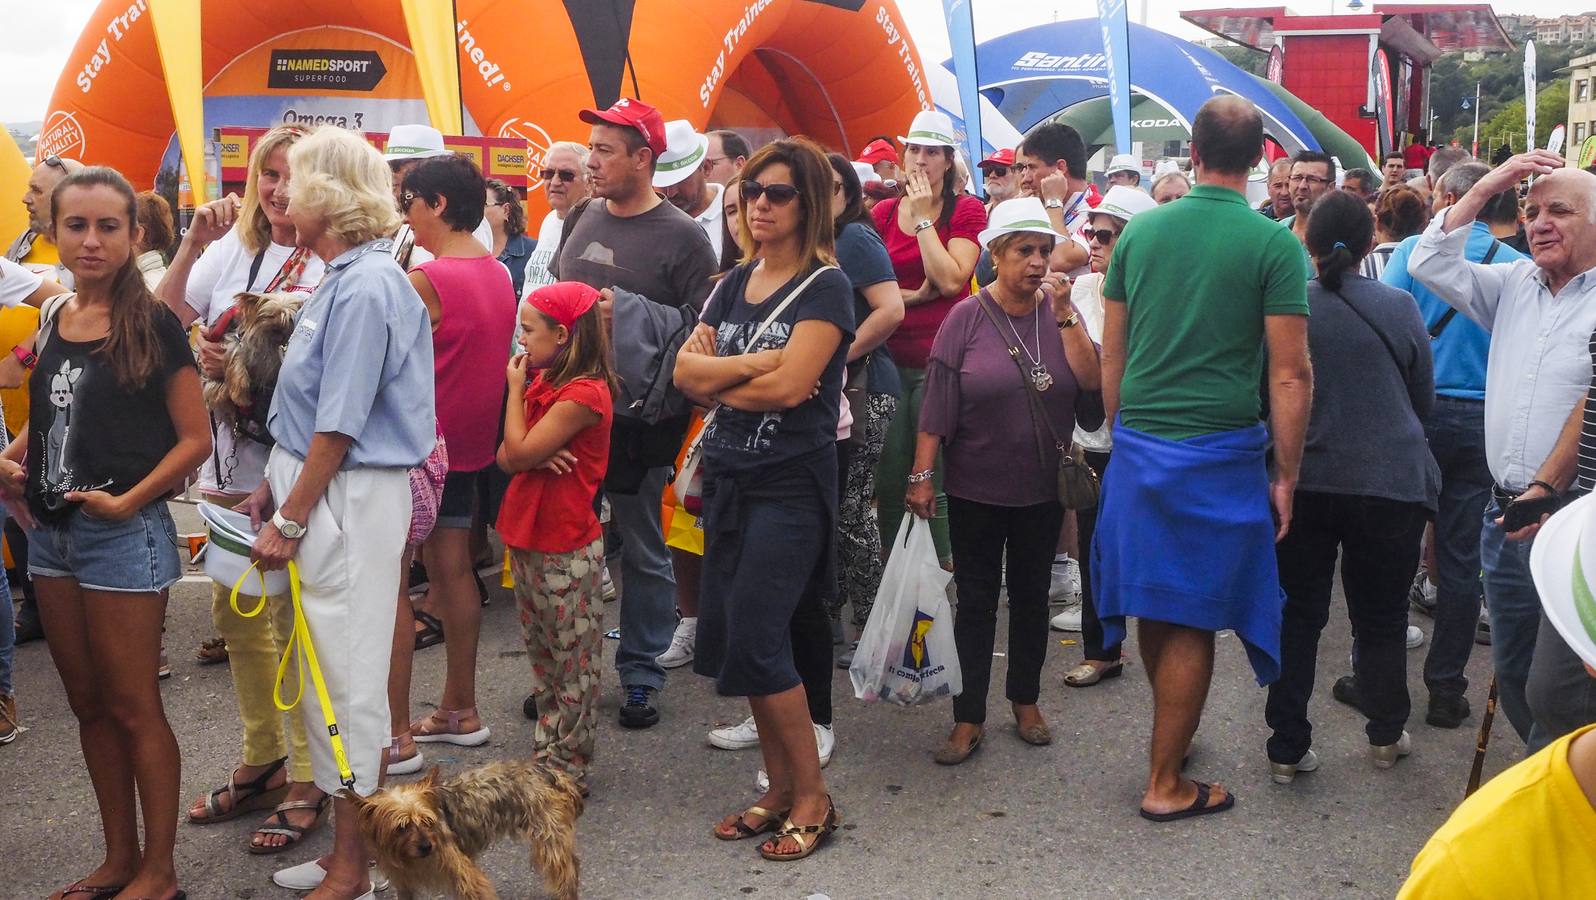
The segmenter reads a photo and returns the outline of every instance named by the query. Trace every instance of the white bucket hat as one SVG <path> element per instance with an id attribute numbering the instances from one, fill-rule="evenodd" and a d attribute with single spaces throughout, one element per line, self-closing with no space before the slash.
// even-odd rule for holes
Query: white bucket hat
<path id="1" fill-rule="evenodd" d="M 899 137 L 900 143 L 924 146 L 958 147 L 954 138 L 955 130 L 948 114 L 935 110 L 922 110 L 916 114 L 912 122 L 908 135 Z"/>
<path id="2" fill-rule="evenodd" d="M 1552 516 L 1536 535 L 1531 551 L 1531 572 L 1546 616 L 1570 648 L 1588 665 L 1596 668 L 1596 493 L 1579 499 Z"/>
<path id="3" fill-rule="evenodd" d="M 447 155 L 450 151 L 445 148 L 443 135 L 439 130 L 428 125 L 408 124 L 395 126 L 389 134 L 384 153 L 385 160 L 390 163 Z"/>
<path id="4" fill-rule="evenodd" d="M 708 140 L 706 135 L 698 133 L 688 120 L 672 120 L 665 123 L 666 149 L 658 158 L 652 183 L 655 188 L 670 187 L 683 181 L 702 165 L 707 155 Z"/>
<path id="5" fill-rule="evenodd" d="M 1139 176 L 1141 172 L 1141 166 L 1140 161 L 1130 154 L 1118 154 L 1113 156 L 1104 174 L 1111 175 L 1120 172 L 1133 172 Z"/>
<path id="6" fill-rule="evenodd" d="M 981 232 L 978 237 L 981 246 L 990 249 L 994 240 L 1007 234 L 1022 232 L 1042 234 L 1058 240 L 1068 240 L 1065 236 L 1054 230 L 1041 200 L 1036 197 L 1024 197 L 1005 201 L 994 207 L 989 216 L 989 227 Z"/>
<path id="7" fill-rule="evenodd" d="M 861 186 L 871 182 L 878 182 L 882 180 L 878 174 L 871 165 L 865 163 L 854 161 L 851 164 L 859 179 Z"/>
<path id="8" fill-rule="evenodd" d="M 1108 215 L 1127 222 L 1137 214 L 1156 208 L 1157 204 L 1152 197 L 1140 189 L 1124 185 L 1113 185 L 1096 208 L 1088 210 L 1088 215 Z"/>

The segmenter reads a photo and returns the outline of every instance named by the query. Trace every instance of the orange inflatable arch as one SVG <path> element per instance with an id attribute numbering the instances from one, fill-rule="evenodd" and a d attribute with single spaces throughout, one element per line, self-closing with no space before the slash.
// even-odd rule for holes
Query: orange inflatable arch
<path id="1" fill-rule="evenodd" d="M 933 107 L 926 79 L 895 0 L 456 0 L 456 43 L 467 132 L 528 140 L 533 172 L 551 140 L 585 140 L 589 129 L 576 118 L 579 109 L 631 95 L 657 106 L 667 119 L 686 118 L 699 128 L 736 127 L 757 142 L 779 133 L 806 134 L 852 156 L 873 136 L 902 134 L 916 111 Z M 399 0 L 284 0 L 268 3 L 201 0 L 202 59 L 206 131 L 227 125 L 268 126 L 285 122 L 332 123 L 370 132 L 429 119 Z M 77 43 L 56 87 L 40 137 L 38 157 L 56 154 L 116 167 L 141 187 L 149 187 L 163 167 L 176 168 L 173 119 L 146 0 L 103 0 Z"/>

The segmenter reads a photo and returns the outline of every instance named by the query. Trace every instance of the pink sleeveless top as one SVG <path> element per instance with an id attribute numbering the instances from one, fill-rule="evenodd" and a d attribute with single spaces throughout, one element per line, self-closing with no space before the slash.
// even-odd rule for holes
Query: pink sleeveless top
<path id="1" fill-rule="evenodd" d="M 505 370 L 516 325 L 517 302 L 508 270 L 492 256 L 470 258 L 439 258 L 414 267 L 425 274 L 438 294 L 443 315 L 434 335 L 436 416 L 447 446 L 450 471 L 476 471 L 493 464 L 497 447 L 498 424 L 503 413 L 506 384 Z"/>

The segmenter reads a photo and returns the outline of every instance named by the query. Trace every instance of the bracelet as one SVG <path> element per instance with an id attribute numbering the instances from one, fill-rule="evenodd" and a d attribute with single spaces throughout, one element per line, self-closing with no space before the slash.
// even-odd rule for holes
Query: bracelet
<path id="1" fill-rule="evenodd" d="M 1559 491 L 1546 481 L 1538 480 L 1532 480 L 1527 484 L 1526 489 L 1529 487 L 1539 486 L 1545 489 L 1550 495 L 1555 497 L 1560 495 Z"/>
<path id="2" fill-rule="evenodd" d="M 912 473 L 907 476 L 907 482 L 911 484 L 916 484 L 927 481 L 933 477 L 934 470 L 929 468 L 922 471 Z"/>

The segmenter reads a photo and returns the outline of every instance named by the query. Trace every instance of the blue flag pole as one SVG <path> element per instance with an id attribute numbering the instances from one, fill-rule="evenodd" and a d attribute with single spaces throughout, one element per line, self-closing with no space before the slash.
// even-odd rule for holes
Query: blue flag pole
<path id="1" fill-rule="evenodd" d="M 1131 87 L 1129 75 L 1129 51 L 1128 16 L 1126 0 L 1098 0 L 1097 5 L 1108 79 L 1109 94 L 1117 153 L 1126 154 L 1132 152 L 1131 135 Z"/>
<path id="2" fill-rule="evenodd" d="M 984 157 L 980 118 L 979 89 L 973 21 L 973 0 L 943 0 L 955 76 L 958 82 L 959 99 L 965 131 L 965 145 L 972 176 L 970 187 L 978 196 L 984 196 L 984 189 L 980 178 L 976 177 L 976 167 Z"/>

